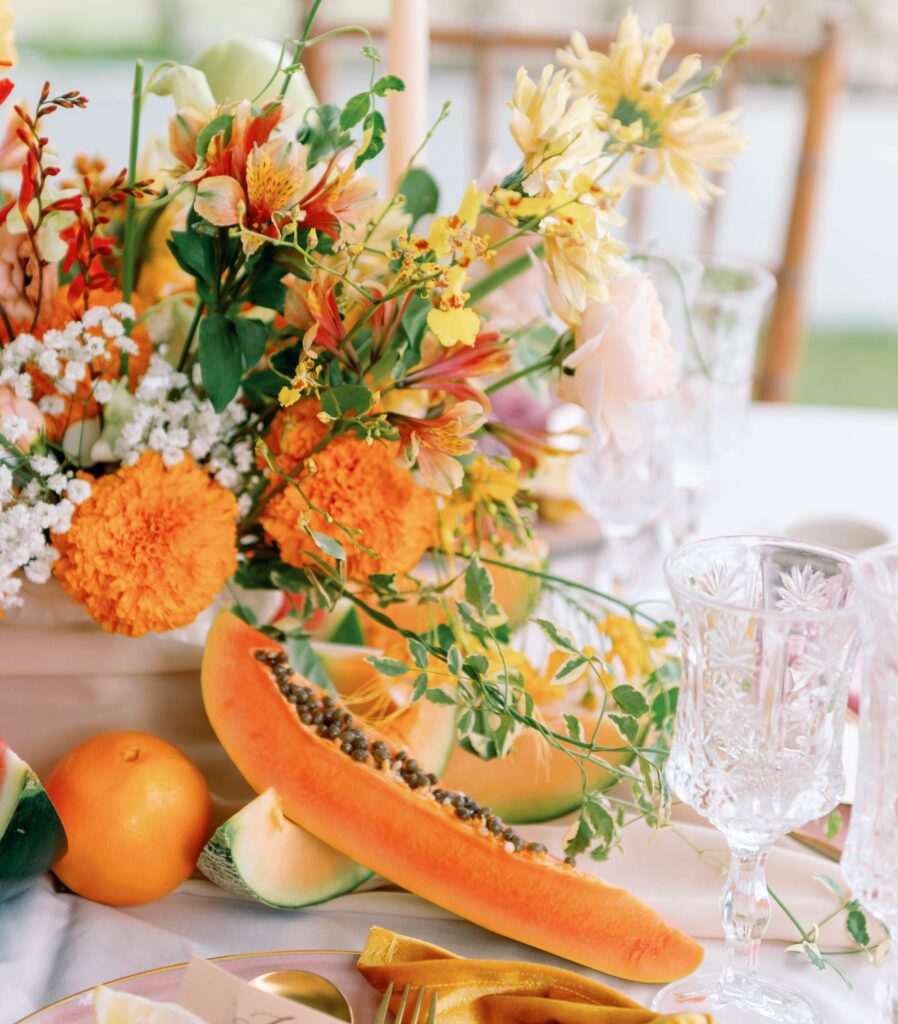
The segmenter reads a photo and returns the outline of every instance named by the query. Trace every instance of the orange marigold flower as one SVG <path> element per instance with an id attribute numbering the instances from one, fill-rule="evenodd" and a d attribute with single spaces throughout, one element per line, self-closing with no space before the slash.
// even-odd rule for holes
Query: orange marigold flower
<path id="1" fill-rule="evenodd" d="M 281 470 L 286 474 L 291 474 L 315 449 L 327 434 L 327 426 L 318 417 L 322 410 L 320 400 L 308 398 L 300 401 L 277 414 L 272 421 L 269 432 L 265 439 Z"/>
<path id="2" fill-rule="evenodd" d="M 238 510 L 235 496 L 214 482 L 189 456 L 167 469 L 157 453 L 145 452 L 137 463 L 92 482 L 92 495 L 76 509 L 69 531 L 52 538 L 60 556 L 53 569 L 65 590 L 106 630 L 136 637 L 151 631 L 163 631 L 186 625 L 211 603 L 236 568 L 236 529 Z"/>
<path id="3" fill-rule="evenodd" d="M 291 484 L 269 501 L 260 522 L 278 546 L 283 560 L 297 567 L 311 562 L 306 553 L 322 556 L 303 526 L 338 539 L 346 552 L 348 576 L 362 580 L 372 573 L 404 572 L 413 568 L 436 539 L 437 512 L 434 494 L 416 483 L 410 471 L 397 464 L 398 446 L 394 443 L 367 443 L 361 439 L 343 435 L 314 456 L 315 471 L 304 473 L 298 480 L 309 502 Z M 361 531 L 356 540 L 379 556 L 373 556 L 355 546 L 338 524 Z"/>

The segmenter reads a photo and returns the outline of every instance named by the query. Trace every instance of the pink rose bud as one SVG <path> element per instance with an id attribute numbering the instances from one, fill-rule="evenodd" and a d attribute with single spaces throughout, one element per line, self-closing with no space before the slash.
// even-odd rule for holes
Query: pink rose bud
<path id="1" fill-rule="evenodd" d="M 35 440 L 39 437 L 45 426 L 44 417 L 39 408 L 30 400 L 18 397 L 11 387 L 5 386 L 0 386 L 0 434 L 6 434 L 2 426 L 9 416 L 14 424 L 20 426 L 16 421 L 23 421 L 25 426 L 24 431 L 17 430 L 15 438 L 8 438 L 23 451 L 27 452 Z"/>

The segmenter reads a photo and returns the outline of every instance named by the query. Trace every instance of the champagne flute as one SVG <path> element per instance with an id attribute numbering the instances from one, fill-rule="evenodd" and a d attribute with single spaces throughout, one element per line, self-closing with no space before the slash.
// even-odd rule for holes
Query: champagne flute
<path id="1" fill-rule="evenodd" d="M 842 864 L 843 873 L 857 900 L 886 925 L 892 940 L 876 991 L 881 1024 L 898 1023 L 898 827 L 898 807 L 895 778 L 898 771 L 898 544 L 870 550 L 858 558 L 855 569 L 863 655 L 863 678 L 861 704 L 860 747 L 856 792 Z"/>
<path id="2" fill-rule="evenodd" d="M 757 975 L 758 950 L 771 913 L 764 872 L 767 853 L 775 841 L 789 831 L 829 812 L 838 802 L 843 785 L 841 751 L 849 681 L 857 649 L 857 626 L 849 557 L 834 550 L 764 537 L 734 537 L 698 541 L 673 552 L 665 562 L 665 573 L 674 598 L 683 666 L 676 727 L 665 775 L 673 793 L 704 816 L 726 837 L 732 860 L 720 903 L 727 955 L 722 975 L 700 974 L 668 986 L 656 997 L 652 1008 L 667 1013 L 710 1012 L 720 1024 L 774 1021 L 784 1024 L 818 1024 L 820 1018 L 811 1002 L 784 986 Z"/>

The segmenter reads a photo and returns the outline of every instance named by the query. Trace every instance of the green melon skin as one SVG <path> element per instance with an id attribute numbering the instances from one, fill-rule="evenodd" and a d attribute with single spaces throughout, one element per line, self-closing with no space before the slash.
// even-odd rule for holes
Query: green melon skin
<path id="1" fill-rule="evenodd" d="M 64 855 L 67 848 L 65 833 L 60 819 L 44 788 L 32 770 L 7 747 L 0 746 L 0 758 L 4 762 L 0 780 L 0 902 L 10 899 L 26 889 Z"/>
<path id="2" fill-rule="evenodd" d="M 197 866 L 208 879 L 226 890 L 279 909 L 296 909 L 321 903 L 353 891 L 374 874 L 284 817 L 276 790 L 267 789 L 218 828 L 201 853 Z"/>

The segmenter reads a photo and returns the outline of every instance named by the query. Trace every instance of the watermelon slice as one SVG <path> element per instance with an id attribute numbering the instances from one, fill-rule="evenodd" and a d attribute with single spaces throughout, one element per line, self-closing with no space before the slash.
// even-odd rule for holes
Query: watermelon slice
<path id="1" fill-rule="evenodd" d="M 66 851 L 66 839 L 61 821 L 44 788 L 30 767 L 10 749 L 4 741 L 0 740 L 0 902 L 21 892 L 48 870 Z"/>

